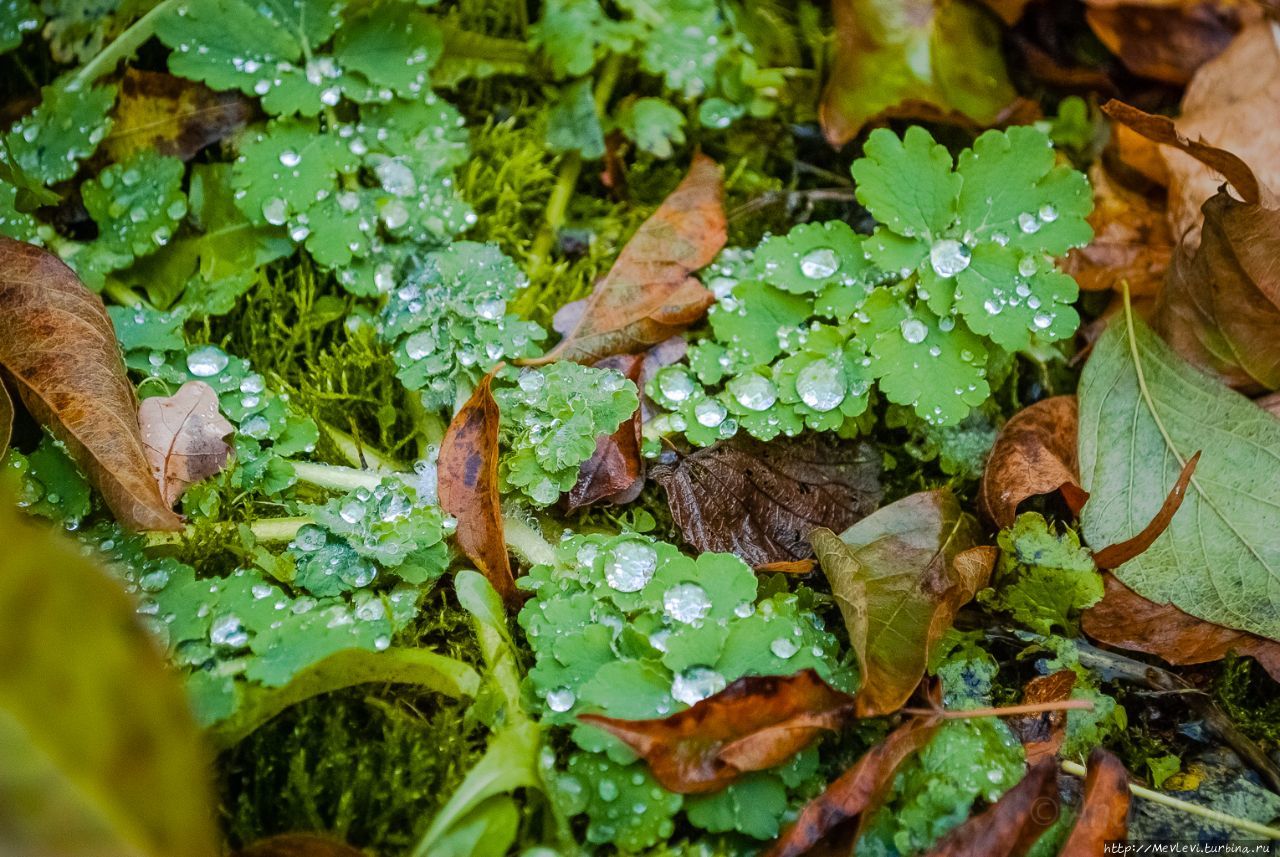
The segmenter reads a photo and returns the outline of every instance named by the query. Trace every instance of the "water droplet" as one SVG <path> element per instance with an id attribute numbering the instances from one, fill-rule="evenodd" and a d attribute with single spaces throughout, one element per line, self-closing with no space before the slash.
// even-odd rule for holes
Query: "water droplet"
<path id="1" fill-rule="evenodd" d="M 923 342 L 927 335 L 928 329 L 924 322 L 914 318 L 909 318 L 902 321 L 900 325 L 901 334 L 907 343 L 917 344 Z"/>
<path id="2" fill-rule="evenodd" d="M 777 402 L 777 390 L 770 380 L 755 373 L 749 373 L 734 378 L 728 385 L 729 390 L 740 405 L 749 410 L 758 412 L 767 410 Z"/>
<path id="3" fill-rule="evenodd" d="M 804 255 L 800 262 L 800 270 L 807 278 L 820 280 L 832 277 L 840 268 L 840 259 L 832 248 L 817 248 Z"/>
<path id="4" fill-rule="evenodd" d="M 262 211 L 264 219 L 271 225 L 283 225 L 287 217 L 287 211 L 288 207 L 285 199 L 274 197 L 265 201 L 262 206 Z"/>
<path id="5" fill-rule="evenodd" d="M 971 252 L 969 248 L 959 241 L 952 239 L 943 239 L 933 244 L 930 253 L 930 263 L 935 272 L 942 277 L 951 277 L 963 271 L 969 266 L 971 258 Z"/>
<path id="6" fill-rule="evenodd" d="M 657 386 L 660 393 L 671 402 L 678 402 L 686 400 L 694 391 L 694 383 L 692 378 L 685 370 L 675 367 L 669 367 L 661 369 L 657 375 Z"/>
<path id="7" fill-rule="evenodd" d="M 246 645 L 248 641 L 248 634 L 243 629 L 242 624 L 238 617 L 233 614 L 226 614 L 215 619 L 211 625 L 209 634 L 211 644 L 225 646 L 236 648 Z"/>
<path id="8" fill-rule="evenodd" d="M 1047 223 L 1055 221 L 1059 215 L 1057 209 L 1051 204 L 1045 204 L 1039 208 L 1038 215 L 1040 220 Z"/>
<path id="9" fill-rule="evenodd" d="M 245 419 L 240 425 L 238 433 L 254 439 L 262 439 L 267 437 L 270 432 L 270 423 L 262 414 L 253 414 Z"/>
<path id="10" fill-rule="evenodd" d="M 796 383 L 797 392 L 805 405 L 819 412 L 827 412 L 837 407 L 844 401 L 846 393 L 846 381 L 842 367 L 832 359 L 823 359 L 812 362 L 798 373 Z"/>
<path id="11" fill-rule="evenodd" d="M 354 524 L 363 520 L 366 514 L 366 508 L 364 504 L 354 499 L 350 499 L 342 502 L 339 512 L 339 516 L 345 521 L 350 524 Z"/>
<path id="12" fill-rule="evenodd" d="M 673 681 L 671 694 L 675 699 L 688 705 L 692 705 L 723 690 L 727 683 L 722 675 L 709 667 L 701 666 L 693 666 L 678 674 Z"/>
<path id="13" fill-rule="evenodd" d="M 611 558 L 606 562 L 604 570 L 606 581 L 611 588 L 621 592 L 634 592 L 643 588 L 653 576 L 656 569 L 657 557 L 655 549 L 647 544 L 636 541 L 624 541 L 613 549 Z"/>
<path id="14" fill-rule="evenodd" d="M 1018 224 L 1021 231 L 1027 234 L 1032 234 L 1039 231 L 1041 224 L 1040 220 L 1033 214 L 1029 212 L 1024 212 L 1018 215 Z"/>
<path id="15" fill-rule="evenodd" d="M 291 149 L 286 149 L 280 153 L 279 158 L 281 164 L 286 167 L 292 167 L 296 166 L 300 163 L 301 157 L 299 153 Z"/>
<path id="16" fill-rule="evenodd" d="M 712 606 L 710 599 L 703 587 L 695 583 L 687 582 L 674 586 L 666 591 L 663 597 L 664 610 L 669 617 L 680 623 L 689 624 L 702 620 L 709 612 Z"/>
<path id="17" fill-rule="evenodd" d="M 737 605 L 734 610 L 735 617 L 743 618 L 747 618 L 754 614 L 755 610 L 755 606 L 753 602 L 749 601 L 744 601 Z"/>
<path id="18" fill-rule="evenodd" d="M 416 181 L 413 172 L 402 160 L 391 158 L 383 161 L 376 166 L 374 170 L 383 188 L 390 193 L 403 197 L 412 195 L 417 189 Z"/>
<path id="19" fill-rule="evenodd" d="M 792 638 L 786 637 L 781 637 L 772 641 L 770 645 L 770 649 L 774 656 L 784 660 L 788 659 L 795 655 L 799 650 L 799 646 Z"/>
<path id="20" fill-rule="evenodd" d="M 1037 272 L 1037 263 L 1034 257 L 1030 256 L 1025 256 L 1018 262 L 1018 272 L 1021 277 L 1031 277 Z"/>
<path id="21" fill-rule="evenodd" d="M 217 346 L 207 345 L 192 351 L 188 354 L 186 362 L 187 367 L 191 374 L 197 377 L 210 377 L 216 375 L 225 369 L 229 362 L 229 356 Z"/>
<path id="22" fill-rule="evenodd" d="M 546 696 L 546 702 L 549 709 L 555 712 L 561 713 L 570 710 L 576 702 L 576 696 L 573 690 L 567 687 L 562 686 L 548 692 Z"/>
<path id="23" fill-rule="evenodd" d="M 706 427 L 715 427 L 721 424 L 727 415 L 727 410 L 724 405 L 714 399 L 704 399 L 696 404 L 694 408 L 695 417 L 698 423 Z"/>
<path id="24" fill-rule="evenodd" d="M 1049 328 L 1052 324 L 1054 320 L 1054 316 L 1043 313 L 1037 313 L 1033 318 L 1033 324 L 1036 328 L 1041 330 Z"/>
<path id="25" fill-rule="evenodd" d="M 314 525 L 304 525 L 295 534 L 293 545 L 298 549 L 305 552 L 313 552 L 324 546 L 327 541 L 327 536 L 324 530 Z"/>
<path id="26" fill-rule="evenodd" d="M 607 779 L 603 779 L 598 783 L 597 790 L 602 801 L 609 802 L 615 800 L 618 796 L 618 787 L 614 781 Z"/>

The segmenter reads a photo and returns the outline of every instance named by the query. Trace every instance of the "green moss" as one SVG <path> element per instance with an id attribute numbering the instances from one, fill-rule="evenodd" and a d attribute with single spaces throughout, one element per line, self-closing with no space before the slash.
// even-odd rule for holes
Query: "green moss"
<path id="1" fill-rule="evenodd" d="M 1222 663 L 1219 673 L 1210 685 L 1210 693 L 1231 719 L 1249 737 L 1260 743 L 1268 752 L 1280 747 L 1280 696 L 1276 684 L 1253 659 L 1229 655 Z"/>

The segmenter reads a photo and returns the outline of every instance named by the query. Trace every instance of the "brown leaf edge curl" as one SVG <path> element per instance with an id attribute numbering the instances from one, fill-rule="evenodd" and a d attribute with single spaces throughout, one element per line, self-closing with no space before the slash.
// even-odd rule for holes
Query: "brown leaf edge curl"
<path id="1" fill-rule="evenodd" d="M 1058 857 L 1093 857 L 1105 853 L 1105 844 L 1109 841 L 1125 840 L 1127 836 L 1127 819 L 1130 800 L 1128 777 L 1123 764 L 1115 755 L 1100 747 L 1092 750 L 1087 765 L 1087 773 L 1079 814 L 1070 833 L 1058 853 Z"/>
<path id="2" fill-rule="evenodd" d="M 586 506 L 603 501 L 619 503 L 631 501 L 643 485 L 645 473 L 645 460 L 641 454 L 641 408 L 638 404 L 636 411 L 622 423 L 613 434 L 598 436 L 593 454 L 580 468 L 577 482 L 568 493 L 565 509 L 571 513 Z M 646 356 L 638 355 L 612 355 L 594 363 L 596 368 L 617 370 L 641 388 L 640 375 Z"/>
<path id="3" fill-rule="evenodd" d="M 1094 552 L 1093 557 L 1095 563 L 1100 569 L 1109 570 L 1117 567 L 1146 551 L 1168 527 L 1184 500 L 1186 489 L 1196 469 L 1201 454 L 1198 450 L 1184 465 L 1177 480 L 1154 517 L 1140 532 L 1128 539 Z"/>
<path id="4" fill-rule="evenodd" d="M 12 434 L 14 411 L 12 400 L 6 387 L 2 373 L 0 373 L 0 460 L 6 455 Z"/>
<path id="5" fill-rule="evenodd" d="M 1078 514 L 1088 496 L 1079 483 L 1077 448 L 1078 424 L 1078 406 L 1075 396 L 1056 396 L 1034 403 L 1015 414 L 1005 425 L 997 437 L 983 472 L 978 501 L 980 511 L 1000 528 L 1013 526 L 1019 504 L 1030 497 L 1059 491 L 1074 514 Z"/>
<path id="6" fill-rule="evenodd" d="M 1002 796 L 996 803 L 952 830 L 927 853 L 927 857 L 1023 857 L 1041 836 L 1060 816 L 1060 802 L 1058 784 L 1058 761 L 1052 757 L 1046 757 L 1030 767 L 1021 781 Z"/>
<path id="7" fill-rule="evenodd" d="M 65 444 L 73 459 L 100 493 L 119 523 L 131 530 L 179 530 L 183 521 L 164 501 L 148 465 L 137 417 L 138 404 L 133 386 L 128 380 L 113 327 L 100 298 L 85 288 L 73 271 L 54 255 L 41 248 L 0 236 L 0 367 L 6 370 L 28 412 Z"/>
<path id="8" fill-rule="evenodd" d="M 441 507 L 457 520 L 455 539 L 460 549 L 488 579 L 509 607 L 518 606 L 519 601 L 506 544 L 498 484 L 498 462 L 499 410 L 491 390 L 494 374 L 502 367 L 500 363 L 477 386 L 468 400 L 453 418 L 441 443 L 438 461 L 439 483 L 438 491 Z"/>
<path id="9" fill-rule="evenodd" d="M 1043 758 L 1056 756 L 1065 738 L 1066 726 L 1066 710 L 1053 710 L 1011 717 L 1005 722 L 1018 737 L 1024 748 L 1028 764 L 1034 764 Z M 1032 677 L 1023 688 L 1022 704 L 1034 704 L 1063 701 L 1069 699 L 1078 676 L 1072 669 L 1063 669 L 1048 675 Z"/>

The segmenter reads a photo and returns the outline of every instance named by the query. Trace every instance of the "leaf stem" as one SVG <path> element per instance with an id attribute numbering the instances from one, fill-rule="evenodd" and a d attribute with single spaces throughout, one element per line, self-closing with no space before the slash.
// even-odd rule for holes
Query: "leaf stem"
<path id="1" fill-rule="evenodd" d="M 555 561 L 554 548 L 537 530 L 522 518 L 512 513 L 505 513 L 504 518 L 504 534 L 507 547 L 528 565 L 551 564 Z"/>
<path id="2" fill-rule="evenodd" d="M 312 518 L 305 516 L 270 518 L 256 520 L 247 526 L 259 543 L 282 543 L 291 541 L 301 527 L 315 522 Z M 182 544 L 194 538 L 199 531 L 192 525 L 178 531 L 151 531 L 146 533 L 145 537 L 148 547 Z M 220 532 L 234 533 L 235 524 L 229 521 L 215 525 L 215 531 Z"/>
<path id="3" fill-rule="evenodd" d="M 67 88 L 74 91 L 92 83 L 105 74 L 114 70 L 120 61 L 132 56 L 140 46 L 153 36 L 157 21 L 171 9 L 180 0 L 162 0 L 117 37 L 113 42 L 82 67 L 71 80 Z"/>
<path id="4" fill-rule="evenodd" d="M 343 457 L 347 459 L 353 467 L 376 471 L 395 471 L 403 469 L 399 464 L 380 451 L 359 441 L 350 434 L 326 422 L 318 421 L 321 427 L 327 434 Z"/>
<path id="5" fill-rule="evenodd" d="M 1262 836 L 1274 840 L 1280 840 L 1280 829 L 1271 827 L 1196 804 L 1178 799 L 1163 793 L 1130 783 L 1129 790 L 1134 796 L 1209 820 Z M 1083 777 L 1088 773 L 1085 767 L 1073 761 L 1063 760 L 1060 765 L 1063 771 L 1074 776 Z"/>
<path id="6" fill-rule="evenodd" d="M 944 720 L 966 719 L 981 717 L 1001 717 L 1070 710 L 1092 710 L 1094 706 L 1090 700 L 1063 700 L 1040 703 L 961 710 L 941 710 L 926 708 L 902 708 L 901 713 L 924 717 L 937 717 Z"/>
<path id="7" fill-rule="evenodd" d="M 381 472 L 313 462 L 290 461 L 299 480 L 316 487 L 345 492 L 360 488 L 373 489 L 389 474 Z"/>

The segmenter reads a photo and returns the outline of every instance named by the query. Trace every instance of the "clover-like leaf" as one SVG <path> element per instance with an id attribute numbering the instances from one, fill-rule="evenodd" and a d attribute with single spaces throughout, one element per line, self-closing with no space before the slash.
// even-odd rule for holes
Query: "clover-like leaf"
<path id="1" fill-rule="evenodd" d="M 80 163 L 91 156 L 105 137 L 112 123 L 109 112 L 116 99 L 116 86 L 76 86 L 69 78 L 63 78 L 41 89 L 41 102 L 32 113 L 15 123 L 5 136 L 4 141 L 16 165 L 31 179 L 47 185 L 68 179 L 75 175 Z"/>

